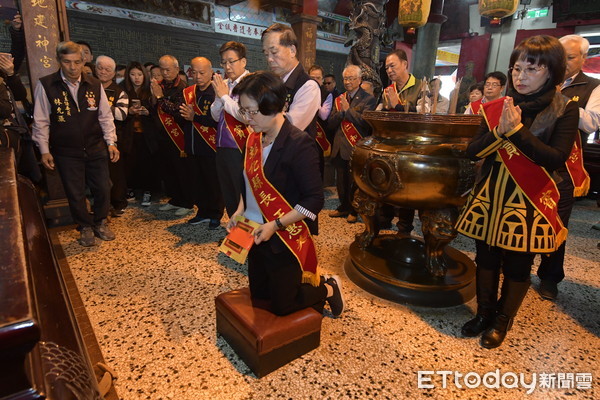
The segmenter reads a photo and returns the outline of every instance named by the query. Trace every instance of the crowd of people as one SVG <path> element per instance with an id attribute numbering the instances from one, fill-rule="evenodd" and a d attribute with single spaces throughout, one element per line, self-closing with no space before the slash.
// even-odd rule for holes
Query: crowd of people
<path id="1" fill-rule="evenodd" d="M 352 224 L 359 218 L 352 204 L 355 186 L 350 169 L 350 157 L 357 142 L 372 133 L 362 114 L 370 110 L 405 112 L 448 112 L 448 100 L 437 95 L 437 105 L 423 88 L 423 81 L 409 72 L 406 52 L 394 49 L 385 59 L 385 69 L 391 85 L 383 90 L 379 104 L 358 66 L 348 64 L 342 74 L 344 93 L 337 92 L 335 77 L 316 64 L 306 72 L 297 58 L 298 41 L 290 27 L 276 23 L 262 33 L 262 47 L 269 71 L 250 72 L 244 44 L 232 40 L 221 45 L 219 52 L 223 76 L 213 70 L 212 61 L 202 55 L 190 60 L 191 85 L 174 55 L 164 55 L 155 63 L 119 65 L 105 54 L 94 59 L 90 45 L 84 42 L 61 42 L 56 50 L 61 69 L 42 78 L 35 88 L 32 136 L 39 150 L 43 167 L 59 172 L 82 246 L 94 246 L 97 238 L 112 241 L 116 236 L 109 225 L 109 215 L 120 216 L 132 197 L 149 207 L 163 188 L 169 200 L 157 209 L 183 217 L 197 211 L 188 224 L 207 224 L 207 229 L 217 229 L 225 212 L 229 215 L 228 231 L 240 215 L 259 224 L 248 260 L 251 296 L 271 300 L 273 313 L 284 315 L 307 306 L 322 310 L 326 303 L 336 317 L 345 310 L 340 277 L 320 275 L 312 234 L 318 233 L 318 215 L 323 206 L 324 158 L 329 157 L 335 170 L 339 204 L 329 217 L 342 217 Z M 545 35 L 526 39 L 511 53 L 509 75 L 496 71 L 486 75 L 483 82 L 472 86 L 465 114 L 486 114 L 485 122 L 466 151 L 473 160 L 484 160 L 475 185 L 456 225 L 459 232 L 476 240 L 477 315 L 462 328 L 463 336 L 482 336 L 482 347 L 491 348 L 501 345 L 530 285 L 530 273 L 535 254 L 544 254 L 538 273 L 541 279 L 540 295 L 555 300 L 562 279 L 567 227 L 575 196 L 583 194 L 586 181 L 580 182 L 567 162 L 588 135 L 600 126 L 600 83 L 580 72 L 589 44 L 582 38 L 572 34 L 559 40 Z M 411 235 L 415 210 L 383 206 L 380 216 L 385 227 L 397 216 L 399 235 Z M 0 54 L 0 72 L 16 97 L 24 97 L 15 80 L 13 61 Z M 538 200 L 531 195 L 542 181 L 549 197 Z M 505 274 L 499 299 L 498 290 L 501 272 Z M 430 84 L 439 91 L 439 81 Z M 14 107 L 6 113 L 16 116 Z"/>

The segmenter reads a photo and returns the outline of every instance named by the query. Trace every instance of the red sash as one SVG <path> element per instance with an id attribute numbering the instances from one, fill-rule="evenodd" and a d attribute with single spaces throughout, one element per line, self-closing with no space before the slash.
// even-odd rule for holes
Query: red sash
<path id="1" fill-rule="evenodd" d="M 228 131 L 234 139 L 240 151 L 243 152 L 244 148 L 246 144 L 246 139 L 252 131 L 250 127 L 239 121 L 232 116 L 223 109 L 225 126 Z"/>
<path id="2" fill-rule="evenodd" d="M 354 147 L 358 141 L 362 139 L 362 136 L 354 125 L 350 122 L 345 119 L 343 119 L 341 123 L 342 132 L 350 144 Z M 337 110 L 341 112 L 341 98 L 344 96 L 348 97 L 346 92 L 335 99 L 335 105 Z"/>
<path id="3" fill-rule="evenodd" d="M 207 127 L 193 120 L 193 125 L 199 134 L 212 149 L 216 152 L 216 136 L 217 132 L 214 127 Z M 203 112 L 199 107 L 196 100 L 195 83 L 194 85 L 184 88 L 184 99 L 188 105 L 192 105 L 195 113 L 201 115 L 206 115 L 206 112 Z"/>
<path id="4" fill-rule="evenodd" d="M 552 227 L 556 236 L 555 245 L 556 250 L 564 241 L 568 232 L 558 215 L 557 207 L 560 195 L 556 184 L 545 169 L 532 161 L 526 156 L 509 141 L 505 141 L 503 147 L 498 149 L 498 153 L 515 182 L 527 197 L 529 201 L 545 218 Z M 496 128 L 499 122 L 503 107 L 504 97 L 482 104 L 481 109 L 490 130 Z"/>
<path id="5" fill-rule="evenodd" d="M 581 138 L 581 135 L 578 133 L 569 158 L 565 164 L 574 184 L 574 196 L 579 197 L 587 195 L 590 187 L 590 177 L 584 167 Z"/>
<path id="6" fill-rule="evenodd" d="M 482 99 L 470 103 L 469 106 L 471 108 L 472 114 L 476 115 L 479 114 L 480 108 L 482 105 Z"/>
<path id="7" fill-rule="evenodd" d="M 253 132 L 248 136 L 245 155 L 244 166 L 252 192 L 265 219 L 270 222 L 294 210 L 285 199 L 267 179 L 264 173 L 262 155 L 262 133 Z M 320 277 L 318 273 L 318 263 L 315 245 L 307 225 L 304 221 L 299 221 L 286 227 L 285 231 L 276 231 L 278 236 L 298 260 L 302 271 L 302 283 L 309 283 L 314 286 L 320 286 Z"/>
<path id="8" fill-rule="evenodd" d="M 185 144 L 184 133 L 175 120 L 173 116 L 162 111 L 159 105 L 158 110 L 158 116 L 165 130 L 174 143 L 180 151 L 180 157 L 186 157 L 187 155 L 185 152 Z"/>
<path id="9" fill-rule="evenodd" d="M 317 132 L 316 137 L 317 144 L 318 143 L 322 150 L 325 157 L 329 156 L 331 152 L 331 144 L 328 140 L 326 136 L 325 132 L 318 120 L 316 123 Z"/>

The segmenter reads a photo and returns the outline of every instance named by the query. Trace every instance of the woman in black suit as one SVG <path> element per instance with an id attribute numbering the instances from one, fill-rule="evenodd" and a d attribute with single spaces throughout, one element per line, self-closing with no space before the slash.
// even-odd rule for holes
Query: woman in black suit
<path id="1" fill-rule="evenodd" d="M 248 138 L 244 163 L 244 180 L 245 186 L 239 206 L 227 228 L 233 228 L 233 218 L 241 215 L 260 224 L 254 233 L 254 244 L 249 253 L 248 264 L 250 290 L 252 298 L 270 300 L 271 311 L 278 315 L 285 315 L 310 306 L 321 311 L 327 300 L 334 316 L 340 315 L 344 307 L 339 276 L 333 276 L 326 279 L 319 275 L 314 244 L 310 232 L 315 228 L 314 222 L 324 202 L 319 165 L 319 156 L 312 140 L 308 135 L 291 124 L 283 114 L 287 93 L 284 82 L 273 73 L 263 71 L 249 74 L 237 85 L 233 92 L 239 96 L 240 110 L 254 131 Z"/>

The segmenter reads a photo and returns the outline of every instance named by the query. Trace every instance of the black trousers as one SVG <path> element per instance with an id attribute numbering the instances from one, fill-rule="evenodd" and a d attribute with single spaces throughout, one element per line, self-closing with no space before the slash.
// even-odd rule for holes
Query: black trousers
<path id="1" fill-rule="evenodd" d="M 198 155 L 194 156 L 189 156 L 194 166 L 190 172 L 193 187 L 194 199 L 194 204 L 197 206 L 199 215 L 207 218 L 220 220 L 223 215 L 224 207 L 224 203 L 217 175 L 216 159 L 215 156 L 209 156 Z"/>
<path id="2" fill-rule="evenodd" d="M 383 226 L 389 226 L 396 215 L 398 218 L 398 222 L 396 223 L 399 233 L 410 234 L 414 228 L 413 221 L 414 223 L 414 218 L 415 210 L 406 208 L 397 207 L 387 204 L 381 205 L 380 211 L 381 221 Z"/>
<path id="3" fill-rule="evenodd" d="M 69 205 L 70 211 L 74 221 L 78 225 L 78 229 L 97 225 L 103 220 L 107 218 L 110 204 L 110 194 L 111 186 L 109 174 L 108 157 L 108 153 L 105 151 L 100 153 L 83 157 L 54 156 L 54 160 L 62 181 Z M 88 211 L 86 203 L 86 184 L 90 190 L 94 199 L 93 206 L 93 217 Z"/>
<path id="4" fill-rule="evenodd" d="M 157 192 L 161 190 L 159 172 L 160 160 L 158 154 L 150 150 L 143 135 L 149 133 L 134 133 L 133 151 L 130 156 L 129 163 L 132 167 L 128 172 L 128 186 L 133 188 L 151 192 Z"/>
<path id="5" fill-rule="evenodd" d="M 555 252 L 541 255 L 541 261 L 537 273 L 538 277 L 543 280 L 548 280 L 557 283 L 561 282 L 565 278 L 564 269 L 564 263 L 566 240 Z M 558 203 L 558 214 L 562 221 L 564 226 L 568 227 L 570 217 L 575 201 L 573 194 L 574 187 L 570 178 L 563 177 L 563 181 L 557 185 L 560 192 L 560 199 Z"/>
<path id="6" fill-rule="evenodd" d="M 125 167 L 127 154 L 121 151 L 119 160 L 115 163 L 109 162 L 109 174 L 112 184 L 111 188 L 110 201 L 111 205 L 114 209 L 119 210 L 126 208 L 128 204 L 127 197 L 127 183 Z"/>
<path id="7" fill-rule="evenodd" d="M 171 141 L 168 145 L 163 142 L 163 177 L 167 193 L 170 198 L 169 203 L 177 207 L 192 208 L 194 204 L 192 184 L 189 171 L 193 168 L 193 162 L 189 156 L 181 157 L 181 152 Z"/>
<path id="8" fill-rule="evenodd" d="M 531 253 L 517 252 L 503 249 L 495 246 L 490 246 L 481 240 L 476 240 L 476 255 L 475 260 L 477 268 L 492 270 L 497 271 L 502 271 L 504 276 L 512 281 L 519 282 L 528 282 L 530 279 L 531 268 L 536 254 Z"/>
<path id="9" fill-rule="evenodd" d="M 328 291 L 322 282 L 317 288 L 307 283 L 302 283 L 302 271 L 296 258 L 287 248 L 280 253 L 276 254 L 272 251 L 270 241 L 280 239 L 274 236 L 268 241 L 253 246 L 249 252 L 248 261 L 248 268 L 249 284 L 252 298 L 271 301 L 271 311 L 277 315 L 286 315 L 305 308 L 312 307 L 322 313 Z"/>
<path id="10" fill-rule="evenodd" d="M 243 177 L 243 154 L 236 148 L 224 148 L 218 147 L 216 153 L 216 165 L 218 178 L 227 213 L 231 217 L 238 208 L 241 196 Z"/>
<path id="11" fill-rule="evenodd" d="M 336 185 L 340 204 L 337 209 L 338 211 L 355 215 L 357 214 L 352 205 L 353 196 L 356 188 L 350 168 L 350 161 L 342 159 L 338 153 L 331 161 L 336 173 Z"/>

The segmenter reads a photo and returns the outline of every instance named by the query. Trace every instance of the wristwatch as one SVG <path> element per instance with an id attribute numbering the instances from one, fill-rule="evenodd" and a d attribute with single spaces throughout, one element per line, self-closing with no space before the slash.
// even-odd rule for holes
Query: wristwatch
<path id="1" fill-rule="evenodd" d="M 108 145 L 106 146 L 113 146 L 117 147 L 117 144 L 112 142 L 110 142 L 106 144 Z"/>
<path id="2" fill-rule="evenodd" d="M 280 230 L 284 230 L 285 228 L 285 227 L 282 223 L 280 219 L 281 218 L 276 218 L 275 222 L 278 229 Z"/>

